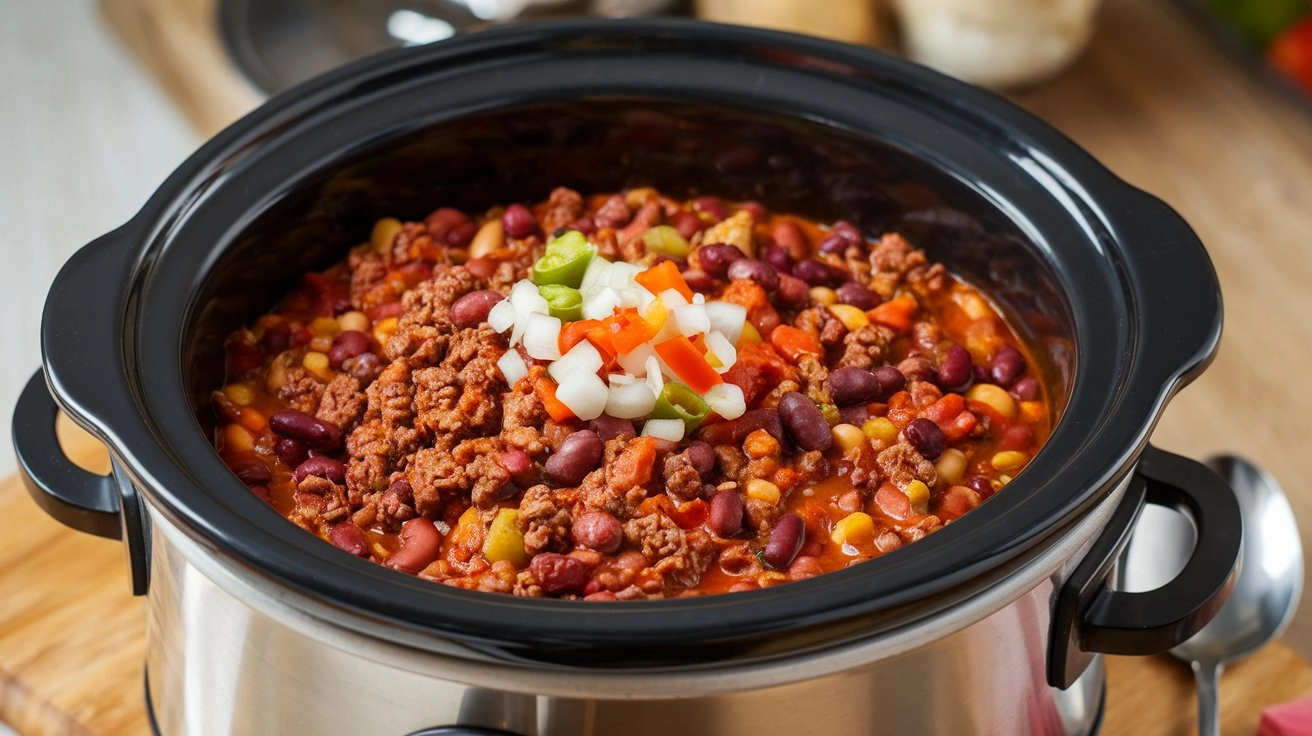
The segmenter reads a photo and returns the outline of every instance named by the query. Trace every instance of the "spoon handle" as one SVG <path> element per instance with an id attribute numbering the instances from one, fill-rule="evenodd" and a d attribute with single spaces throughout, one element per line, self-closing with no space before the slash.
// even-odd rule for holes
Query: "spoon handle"
<path id="1" fill-rule="evenodd" d="M 1219 680 L 1223 667 L 1220 663 L 1207 663 L 1196 661 L 1191 664 L 1195 676 L 1198 704 L 1198 736 L 1219 736 L 1220 730 L 1219 707 Z"/>

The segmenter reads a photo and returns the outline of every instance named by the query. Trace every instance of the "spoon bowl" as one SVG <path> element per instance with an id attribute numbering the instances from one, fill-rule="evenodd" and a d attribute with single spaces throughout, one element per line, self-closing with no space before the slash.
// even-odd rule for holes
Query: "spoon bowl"
<path id="1" fill-rule="evenodd" d="M 1224 667 L 1248 656 L 1284 631 L 1298 606 L 1303 582 L 1303 558 L 1298 530 L 1288 500 L 1275 478 L 1239 456 L 1218 456 L 1206 463 L 1227 481 L 1234 491 L 1242 514 L 1243 538 L 1238 573 L 1229 598 L 1211 621 L 1193 637 L 1171 650 L 1172 655 L 1192 665 L 1199 693 L 1199 736 L 1218 734 L 1217 682 Z M 1178 574 L 1194 545 L 1194 529 L 1185 516 L 1164 508 L 1147 506 L 1138 521 L 1126 555 L 1121 584 L 1128 590 L 1149 590 Z"/>

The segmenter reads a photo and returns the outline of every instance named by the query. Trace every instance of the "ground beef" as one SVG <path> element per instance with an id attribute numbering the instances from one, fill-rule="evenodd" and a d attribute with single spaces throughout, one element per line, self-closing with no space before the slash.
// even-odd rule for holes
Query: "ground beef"
<path id="1" fill-rule="evenodd" d="M 569 510 L 558 505 L 551 489 L 544 485 L 539 485 L 526 490 L 520 503 L 518 521 L 520 528 L 524 535 L 524 546 L 532 555 L 545 551 L 562 553 L 567 552 L 572 548 L 571 526 L 573 517 Z"/>
<path id="2" fill-rule="evenodd" d="M 551 235 L 561 228 L 569 227 L 579 220 L 583 213 L 583 199 L 576 191 L 563 187 L 556 187 L 549 196 L 544 214 L 541 220 L 541 226 L 544 233 Z"/>
<path id="3" fill-rule="evenodd" d="M 643 204 L 627 226 L 617 231 L 616 235 L 621 259 L 631 262 L 639 260 L 645 252 L 645 247 L 643 243 L 643 236 L 653 226 L 660 223 L 662 216 L 662 210 L 658 200 L 652 199 Z"/>
<path id="4" fill-rule="evenodd" d="M 908 273 L 915 269 L 924 267 L 928 262 L 923 252 L 915 248 L 899 234 L 891 233 L 883 235 L 870 251 L 869 260 L 872 272 L 870 284 L 871 288 L 885 298 L 891 298 L 904 281 Z"/>
<path id="5" fill-rule="evenodd" d="M 928 406 L 942 397 L 942 392 L 937 385 L 929 381 L 921 380 L 911 380 L 907 386 L 907 390 L 911 396 L 913 405 L 918 408 L 923 408 Z"/>
<path id="6" fill-rule="evenodd" d="M 349 260 L 351 269 L 350 294 L 351 305 L 356 309 L 363 310 L 372 307 L 376 302 L 379 287 L 383 284 L 389 270 L 382 256 L 369 245 L 352 250 Z"/>
<path id="7" fill-rule="evenodd" d="M 823 362 L 815 356 L 808 354 L 803 354 L 798 361 L 799 376 L 805 387 L 805 392 L 816 404 L 829 404 L 833 403 L 828 391 L 825 387 L 830 372 Z"/>
<path id="8" fill-rule="evenodd" d="M 843 352 L 838 362 L 838 367 L 854 366 L 861 368 L 872 369 L 884 364 L 893 335 L 888 328 L 875 324 L 869 324 L 847 333 L 843 339 Z"/>
<path id="9" fill-rule="evenodd" d="M 325 386 L 324 382 L 308 370 L 300 366 L 291 366 L 285 372 L 285 381 L 277 390 L 276 395 L 279 400 L 291 408 L 309 414 L 314 414 L 323 395 Z"/>
<path id="10" fill-rule="evenodd" d="M 694 466 L 686 453 L 672 453 L 664 459 L 662 472 L 665 492 L 677 499 L 687 501 L 703 495 L 703 484 L 701 476 Z"/>
<path id="11" fill-rule="evenodd" d="M 363 416 L 367 403 L 367 398 L 361 388 L 359 380 L 348 374 L 338 374 L 325 388 L 318 409 L 315 415 L 319 418 L 332 423 L 344 430 L 349 430 Z"/>
<path id="12" fill-rule="evenodd" d="M 935 465 L 924 457 L 910 444 L 904 441 L 899 441 L 879 453 L 877 461 L 885 477 L 898 488 L 903 488 L 913 480 L 920 480 L 932 489 L 937 482 L 937 471 Z"/>
<path id="13" fill-rule="evenodd" d="M 597 211 L 594 216 L 594 220 L 598 228 L 609 228 L 613 230 L 621 228 L 628 223 L 632 217 L 632 212 L 622 195 L 616 194 L 608 198 L 605 202 Z"/>

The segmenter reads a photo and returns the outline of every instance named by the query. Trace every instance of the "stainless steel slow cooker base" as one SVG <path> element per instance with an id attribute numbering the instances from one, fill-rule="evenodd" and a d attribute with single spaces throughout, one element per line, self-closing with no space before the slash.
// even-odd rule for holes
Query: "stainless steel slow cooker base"
<path id="1" fill-rule="evenodd" d="M 597 670 L 490 661 L 442 642 L 404 646 L 360 633 L 348 612 L 326 609 L 213 553 L 152 507 L 152 587 L 148 610 L 150 693 L 161 733 L 168 736 L 249 733 L 408 734 L 443 725 L 485 726 L 528 736 L 684 735 L 867 734 L 1062 736 L 1093 733 L 1100 709 L 1104 675 L 1100 658 L 1068 691 L 1049 687 L 1045 672 L 1053 593 L 1092 545 L 1125 494 L 1124 482 L 1057 543 L 987 591 L 923 621 L 844 646 L 752 664 L 639 670 Z"/>

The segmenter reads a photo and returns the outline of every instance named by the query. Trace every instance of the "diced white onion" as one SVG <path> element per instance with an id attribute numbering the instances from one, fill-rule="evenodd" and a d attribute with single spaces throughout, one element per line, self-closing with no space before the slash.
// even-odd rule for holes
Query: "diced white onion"
<path id="1" fill-rule="evenodd" d="M 621 306 L 628 307 L 636 307 L 642 309 L 653 300 L 653 296 L 643 288 L 635 286 L 621 288 L 617 290 Z"/>
<path id="2" fill-rule="evenodd" d="M 645 269 L 635 264 L 624 262 L 613 262 L 607 274 L 607 285 L 617 290 L 635 286 L 636 282 L 635 277 Z"/>
<path id="3" fill-rule="evenodd" d="M 655 396 L 659 396 L 663 388 L 665 383 L 661 368 L 659 357 L 653 353 L 647 359 L 645 363 L 646 377 L 646 382 Z"/>
<path id="4" fill-rule="evenodd" d="M 619 385 L 612 381 L 604 411 L 610 416 L 622 419 L 637 419 L 650 414 L 655 404 L 656 397 L 646 382 L 637 382 Z"/>
<path id="5" fill-rule="evenodd" d="M 547 369 L 549 375 L 559 384 L 569 375 L 576 372 L 595 373 L 601 368 L 603 361 L 597 349 L 587 340 L 582 340 L 557 360 L 551 363 Z"/>
<path id="6" fill-rule="evenodd" d="M 616 307 L 620 306 L 621 302 L 618 293 L 609 286 L 601 289 L 584 301 L 582 308 L 584 319 L 604 319 L 612 315 Z"/>
<path id="7" fill-rule="evenodd" d="M 710 322 L 705 307 L 701 305 L 690 304 L 675 307 L 672 312 L 678 331 L 686 337 L 692 337 L 698 334 L 703 334 L 710 331 Z"/>
<path id="8" fill-rule="evenodd" d="M 594 373 L 580 373 L 576 372 L 567 376 L 557 385 L 556 398 L 573 412 L 579 419 L 586 420 L 595 419 L 603 413 L 608 399 L 609 393 L 605 383 Z"/>
<path id="9" fill-rule="evenodd" d="M 714 385 L 703 397 L 710 409 L 725 419 L 734 419 L 743 415 L 746 410 L 744 396 L 740 387 L 728 382 Z"/>
<path id="10" fill-rule="evenodd" d="M 501 333 L 512 327 L 515 323 L 515 312 L 513 304 L 508 300 L 503 299 L 495 304 L 490 311 L 488 315 L 488 323 L 496 332 Z"/>
<path id="11" fill-rule="evenodd" d="M 716 360 L 720 363 L 720 367 L 716 368 L 717 372 L 722 373 L 727 372 L 736 361 L 736 348 L 720 332 L 713 331 L 706 333 L 705 340 L 709 353 L 714 355 Z"/>
<path id="12" fill-rule="evenodd" d="M 512 348 L 508 350 L 498 359 L 497 364 L 508 384 L 512 386 L 521 378 L 527 375 L 527 367 L 517 349 Z"/>
<path id="13" fill-rule="evenodd" d="M 609 269 L 611 262 L 599 256 L 594 256 L 585 270 L 580 287 L 580 291 L 585 294 L 591 293 L 599 289 L 607 283 Z"/>
<path id="14" fill-rule="evenodd" d="M 692 299 L 692 303 L 700 305 L 706 303 L 705 295 L 699 292 L 695 292 Z"/>
<path id="15" fill-rule="evenodd" d="M 639 382 L 638 378 L 632 375 L 625 373 L 611 373 L 605 378 L 612 389 L 620 386 L 624 386 Z"/>
<path id="16" fill-rule="evenodd" d="M 677 442 L 683 439 L 685 427 L 683 421 L 676 419 L 649 419 L 644 425 L 642 435 Z"/>
<path id="17" fill-rule="evenodd" d="M 541 360 L 556 360 L 561 357 L 558 341 L 561 328 L 561 321 L 557 318 L 536 312 L 529 315 L 524 331 L 523 340 L 526 351 L 530 357 Z"/>
<path id="18" fill-rule="evenodd" d="M 641 343 L 631 351 L 617 355 L 617 361 L 625 373 L 638 377 L 644 377 L 646 373 L 647 360 L 654 355 L 654 348 L 648 343 Z"/>
<path id="19" fill-rule="evenodd" d="M 711 330 L 720 332 L 730 342 L 736 344 L 741 336 L 742 329 L 748 313 L 744 307 L 730 302 L 720 301 L 707 302 L 705 307 Z"/>
<path id="20" fill-rule="evenodd" d="M 689 303 L 687 299 L 678 291 L 674 289 L 665 289 L 658 295 L 665 304 L 667 308 L 672 309 Z"/>
<path id="21" fill-rule="evenodd" d="M 509 300 L 514 306 L 517 315 L 522 315 L 526 318 L 528 314 L 535 313 L 548 314 L 549 310 L 548 303 L 540 294 L 537 287 L 530 280 L 522 280 L 515 283 L 512 287 Z"/>

